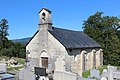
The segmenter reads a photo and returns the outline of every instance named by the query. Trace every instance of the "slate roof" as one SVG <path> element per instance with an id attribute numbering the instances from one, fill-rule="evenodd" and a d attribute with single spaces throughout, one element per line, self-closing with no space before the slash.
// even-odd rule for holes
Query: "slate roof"
<path id="1" fill-rule="evenodd" d="M 39 12 L 40 13 L 43 9 L 49 12 L 49 13 L 53 12 L 51 11 L 50 10 L 46 8 L 42 8 Z"/>
<path id="2" fill-rule="evenodd" d="M 81 31 L 76 31 L 64 29 L 58 28 L 53 27 L 53 30 L 49 30 L 50 33 L 63 45 L 65 46 L 63 47 L 66 47 L 68 49 L 83 48 L 81 49 L 86 48 L 100 48 L 101 46 L 95 41 L 83 32 Z"/>

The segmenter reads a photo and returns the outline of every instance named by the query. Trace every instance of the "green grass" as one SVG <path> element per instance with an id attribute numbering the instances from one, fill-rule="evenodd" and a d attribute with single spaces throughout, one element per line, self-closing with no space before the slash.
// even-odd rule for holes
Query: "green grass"
<path id="1" fill-rule="evenodd" d="M 5 56 L 0 56 L 0 60 L 6 59 L 4 60 L 9 60 L 9 57 Z"/>
<path id="2" fill-rule="evenodd" d="M 12 68 L 7 68 L 7 71 L 11 71 L 15 69 Z"/>
<path id="3" fill-rule="evenodd" d="M 13 59 L 20 63 L 20 64 L 24 64 L 25 63 L 25 59 L 21 58 L 12 57 L 11 59 Z M 6 61 L 9 60 L 9 57 L 5 56 L 0 56 L 0 60 L 5 59 Z"/>
<path id="4" fill-rule="evenodd" d="M 13 69 L 18 70 L 24 68 L 22 67 L 24 66 L 20 67 L 16 67 Z"/>
<path id="5" fill-rule="evenodd" d="M 12 68 L 14 67 L 7 68 L 7 71 L 19 70 L 23 68 L 23 66 L 21 67 L 16 67 Z"/>
<path id="6" fill-rule="evenodd" d="M 25 59 L 21 58 L 12 58 L 14 59 L 20 63 L 20 64 L 24 64 L 25 63 Z"/>
<path id="7" fill-rule="evenodd" d="M 13 59 L 17 61 L 19 63 L 24 65 L 25 61 L 25 59 L 21 58 L 12 57 L 11 59 Z M 11 67 L 8 67 L 7 70 L 10 71 L 14 70 L 18 70 L 22 68 L 23 68 L 23 66 L 21 67 L 13 67 L 15 68 Z M 0 56 L 0 60 L 5 59 L 6 61 L 9 60 L 9 57 L 5 56 Z"/>
<path id="8" fill-rule="evenodd" d="M 88 71 L 82 73 L 82 77 L 84 78 L 88 78 L 90 75 L 90 70 L 86 70 Z M 96 69 L 100 71 L 100 74 L 102 74 L 103 69 L 107 69 L 107 66 L 105 65 L 101 66 L 103 67 Z"/>
<path id="9" fill-rule="evenodd" d="M 116 67 L 120 69 L 120 66 L 114 66 Z"/>
<path id="10" fill-rule="evenodd" d="M 24 66 L 18 67 L 13 67 L 7 66 L 7 70 L 8 72 L 11 71 L 9 72 L 14 71 L 18 71 L 23 68 L 24 68 Z M 21 58 L 12 57 L 12 59 L 16 60 L 17 62 L 24 65 L 25 61 L 25 59 Z M 7 61 L 8 61 L 10 57 L 4 56 L 0 56 L 0 60 L 6 59 L 4 60 Z M 15 75 L 16 80 L 18 77 L 18 75 Z"/>
<path id="11" fill-rule="evenodd" d="M 119 68 L 120 68 L 120 66 L 116 66 Z"/>
<path id="12" fill-rule="evenodd" d="M 102 71 L 105 69 L 107 69 L 107 65 L 103 65 L 102 68 L 100 68 L 96 69 L 100 71 L 100 74 L 102 74 Z"/>
<path id="13" fill-rule="evenodd" d="M 90 70 L 86 70 L 88 71 L 82 73 L 82 77 L 84 78 L 88 78 L 90 75 Z M 96 69 L 100 71 L 100 74 L 102 74 L 102 71 L 105 69 L 107 69 L 107 65 L 105 65 L 101 66 L 103 67 Z M 120 66 L 116 66 L 116 67 L 120 69 Z"/>
<path id="14" fill-rule="evenodd" d="M 82 77 L 87 78 L 88 78 L 89 75 L 90 77 L 90 70 L 86 70 L 88 71 L 82 73 Z"/>

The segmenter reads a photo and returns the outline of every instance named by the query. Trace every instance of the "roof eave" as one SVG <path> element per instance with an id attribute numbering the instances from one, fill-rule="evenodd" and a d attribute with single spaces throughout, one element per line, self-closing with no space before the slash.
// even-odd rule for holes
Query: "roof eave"
<path id="1" fill-rule="evenodd" d="M 99 47 L 80 47 L 73 48 L 71 47 L 65 49 L 97 49 L 102 47 L 97 46 Z"/>
<path id="2" fill-rule="evenodd" d="M 31 41 L 39 31 L 38 29 L 35 34 L 33 36 L 27 43 L 25 46 L 26 47 Z"/>

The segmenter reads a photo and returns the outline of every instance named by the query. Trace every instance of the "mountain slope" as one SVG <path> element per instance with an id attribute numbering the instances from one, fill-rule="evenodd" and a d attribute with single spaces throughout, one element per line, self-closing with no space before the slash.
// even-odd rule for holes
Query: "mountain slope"
<path id="1" fill-rule="evenodd" d="M 19 42 L 24 44 L 28 44 L 26 43 L 32 38 L 30 37 L 26 37 L 28 38 L 16 39 L 11 40 L 14 42 Z"/>

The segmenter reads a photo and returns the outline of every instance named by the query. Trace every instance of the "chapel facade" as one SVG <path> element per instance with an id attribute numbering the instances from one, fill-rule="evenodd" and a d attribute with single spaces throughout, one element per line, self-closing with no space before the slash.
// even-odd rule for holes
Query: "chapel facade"
<path id="1" fill-rule="evenodd" d="M 39 13 L 39 23 L 37 32 L 34 35 L 31 39 L 27 44 L 26 47 L 26 51 L 30 52 L 29 53 L 27 58 L 32 60 L 29 63 L 29 67 L 30 65 L 31 69 L 34 67 L 39 67 L 46 68 L 48 72 L 49 73 L 53 73 L 55 69 L 55 62 L 57 58 L 61 58 L 65 63 L 65 71 L 66 71 L 77 74 L 77 75 L 81 75 L 80 71 L 81 72 L 95 68 L 101 67 L 103 64 L 103 53 L 100 45 L 95 41 L 83 32 L 81 31 L 76 31 L 59 28 L 53 27 L 52 22 L 51 11 L 43 7 Z M 59 67 L 57 70 L 59 71 Z M 59 65 L 61 65 L 60 63 Z"/>

